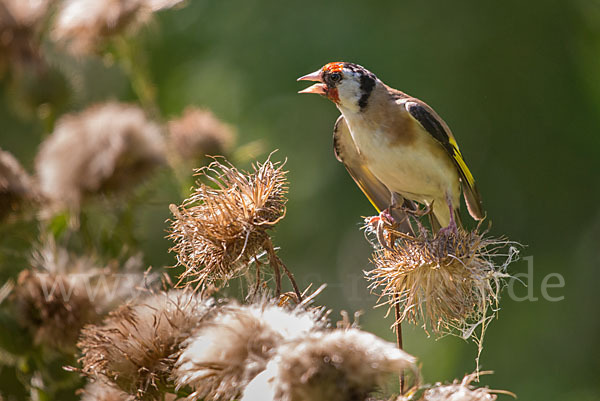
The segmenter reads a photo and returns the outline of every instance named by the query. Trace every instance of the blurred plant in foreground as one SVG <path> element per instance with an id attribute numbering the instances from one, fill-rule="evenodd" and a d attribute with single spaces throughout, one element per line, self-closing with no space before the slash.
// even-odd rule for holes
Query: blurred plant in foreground
<path id="1" fill-rule="evenodd" d="M 87 0 L 64 0 L 58 12 L 52 31 L 52 39 L 64 45 L 71 51 L 77 54 L 84 54 L 96 51 L 112 37 L 124 33 L 136 31 L 143 23 L 147 22 L 153 12 L 161 9 L 173 7 L 183 0 L 107 0 L 103 1 Z"/>
<path id="2" fill-rule="evenodd" d="M 34 344 L 42 344 L 73 352 L 80 330 L 84 325 L 98 320 L 116 306 L 134 296 L 136 289 L 146 278 L 139 272 L 141 263 L 140 259 L 133 257 L 126 262 L 121 275 L 115 273 L 119 271 L 114 267 L 99 267 L 92 257 L 69 254 L 65 249 L 56 247 L 50 240 L 32 255 L 32 268 L 22 271 L 19 275 L 12 297 L 19 321 L 32 332 Z"/>
<path id="3" fill-rule="evenodd" d="M 129 189 L 150 173 L 154 167 L 164 162 L 164 142 L 158 125 L 148 120 L 141 109 L 136 106 L 117 103 L 107 103 L 94 106 L 76 115 L 68 115 L 60 119 L 54 132 L 42 144 L 36 160 L 36 169 L 41 191 L 48 201 L 48 208 L 58 209 L 66 207 L 78 211 L 86 195 Z"/>
<path id="4" fill-rule="evenodd" d="M 87 326 L 82 332 L 79 344 L 83 354 L 80 360 L 83 366 L 82 372 L 89 377 L 103 380 L 113 383 L 123 391 L 133 395 L 138 399 L 157 399 L 159 393 L 167 391 L 172 384 L 171 373 L 175 360 L 173 356 L 178 350 L 181 344 L 211 311 L 212 303 L 184 290 L 172 290 L 167 292 L 148 295 L 131 304 L 124 305 L 114 311 L 99 325 Z"/>

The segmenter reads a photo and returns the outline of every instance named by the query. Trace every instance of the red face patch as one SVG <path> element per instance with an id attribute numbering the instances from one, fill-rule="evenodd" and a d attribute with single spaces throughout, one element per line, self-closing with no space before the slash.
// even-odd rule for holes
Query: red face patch
<path id="1" fill-rule="evenodd" d="M 327 91 L 327 97 L 332 101 L 336 103 L 339 103 L 340 100 L 339 97 L 338 89 L 336 88 L 328 88 Z"/>
<path id="2" fill-rule="evenodd" d="M 340 72 L 342 71 L 344 67 L 344 63 L 342 62 L 333 62 L 325 65 L 322 70 L 329 73 L 336 72 Z"/>

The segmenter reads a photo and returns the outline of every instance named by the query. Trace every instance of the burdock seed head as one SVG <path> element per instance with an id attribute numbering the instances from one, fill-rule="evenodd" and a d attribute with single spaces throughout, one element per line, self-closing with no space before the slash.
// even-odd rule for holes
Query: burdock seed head
<path id="1" fill-rule="evenodd" d="M 172 120 L 168 122 L 169 141 L 170 147 L 179 157 L 185 160 L 191 159 L 196 161 L 203 158 L 208 155 L 226 155 L 231 149 L 235 139 L 234 133 L 232 127 L 219 120 L 215 116 L 210 110 L 188 107 L 181 117 Z"/>
<path id="2" fill-rule="evenodd" d="M 8 152 L 4 151 L 0 148 L 0 220 L 17 210 L 26 202 L 34 199 L 34 192 L 31 179 L 27 173 L 14 156 Z"/>
<path id="3" fill-rule="evenodd" d="M 187 342 L 177 362 L 174 373 L 178 387 L 190 386 L 194 391 L 192 395 L 193 399 L 220 400 L 229 400 L 239 396 L 247 383 L 266 367 L 268 361 L 274 354 L 276 348 L 284 342 L 303 337 L 322 326 L 318 312 L 310 312 L 299 309 L 289 309 L 266 303 L 243 305 L 232 303 L 223 307 L 216 316 L 199 328 Z"/>
<path id="4" fill-rule="evenodd" d="M 188 337 L 190 333 L 211 312 L 212 302 L 204 300 L 188 291 L 180 290 L 171 291 L 148 296 L 132 304 L 125 305 L 113 312 L 99 325 L 86 326 L 83 330 L 78 345 L 82 352 L 80 360 L 83 373 L 91 378 L 103 378 L 116 385 L 122 390 L 143 400 L 153 400 L 163 391 L 171 386 L 170 374 L 175 360 L 175 355 L 184 339 Z"/>
<path id="5" fill-rule="evenodd" d="M 249 262 L 259 254 L 271 240 L 268 233 L 285 215 L 287 186 L 286 173 L 278 163 L 273 163 L 268 159 L 264 163 L 255 165 L 252 173 L 241 172 L 226 161 L 216 161 L 197 171 L 201 178 L 212 182 L 214 186 L 199 182 L 192 195 L 178 207 L 171 205 L 171 211 L 174 215 L 169 237 L 175 244 L 170 250 L 177 253 L 178 264 L 186 268 L 180 279 L 195 282 L 201 285 L 228 280 L 244 272 Z"/>
<path id="6" fill-rule="evenodd" d="M 366 273 L 368 279 L 372 281 L 371 288 L 379 291 L 381 297 L 386 297 L 386 303 L 399 306 L 400 321 L 422 322 L 425 329 L 431 328 L 435 334 L 458 333 L 464 338 L 470 337 L 477 326 L 481 324 L 483 331 L 495 312 L 503 279 L 507 277 L 506 268 L 516 255 L 516 250 L 510 247 L 511 243 L 505 240 L 488 238 L 476 230 L 470 232 L 463 229 L 455 231 L 441 231 L 432 237 L 423 228 L 418 236 L 396 233 L 397 238 L 392 244 L 382 244 L 375 252 L 373 256 L 374 269 Z M 501 250 L 509 248 L 509 254 L 502 255 Z M 504 257 L 501 264 L 496 263 L 499 257 Z"/>
<path id="7" fill-rule="evenodd" d="M 36 159 L 36 169 L 41 191 L 54 206 L 65 206 L 77 209 L 85 196 L 96 193 L 122 191 L 130 188 L 136 184 L 158 165 L 164 162 L 164 142 L 158 125 L 148 120 L 142 109 L 133 105 L 111 102 L 90 107 L 81 113 L 65 116 L 58 121 L 54 132 L 42 144 Z"/>
<path id="8" fill-rule="evenodd" d="M 370 394 L 381 386 L 390 378 L 390 374 L 399 374 L 408 369 L 415 371 L 415 358 L 398 348 L 394 344 L 384 341 L 369 333 L 354 328 L 325 331 L 316 331 L 284 344 L 278 348 L 276 354 L 269 363 L 267 369 L 255 378 L 245 389 L 242 401 L 310 401 L 318 399 L 334 401 L 359 400 L 366 400 Z"/>

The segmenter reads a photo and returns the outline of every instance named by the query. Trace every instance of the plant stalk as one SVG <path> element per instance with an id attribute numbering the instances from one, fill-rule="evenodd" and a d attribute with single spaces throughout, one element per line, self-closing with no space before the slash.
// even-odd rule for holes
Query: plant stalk
<path id="1" fill-rule="evenodd" d="M 395 325 L 396 329 L 396 335 L 397 345 L 399 349 L 403 350 L 403 342 L 401 320 L 401 316 L 399 300 L 396 294 L 394 297 L 394 301 L 395 317 L 396 321 Z M 405 390 L 405 375 L 403 371 L 399 376 L 400 394 L 404 394 Z"/>

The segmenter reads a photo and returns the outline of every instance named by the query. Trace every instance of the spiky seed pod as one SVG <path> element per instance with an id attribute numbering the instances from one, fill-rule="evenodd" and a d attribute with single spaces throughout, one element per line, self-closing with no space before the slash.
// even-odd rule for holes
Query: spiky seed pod
<path id="1" fill-rule="evenodd" d="M 73 352 L 81 329 L 85 325 L 99 320 L 103 314 L 128 298 L 143 278 L 141 273 L 115 275 L 112 269 L 99 267 L 91 257 L 76 256 L 48 242 L 32 257 L 32 268 L 21 272 L 12 295 L 13 304 L 20 323 L 31 331 L 36 343 Z M 126 270 L 132 270 L 139 265 L 139 261 L 131 259 Z"/>
<path id="2" fill-rule="evenodd" d="M 97 379 L 90 382 L 80 391 L 82 395 L 81 401 L 135 401 L 135 397 L 121 390 L 103 379 Z"/>
<path id="3" fill-rule="evenodd" d="M 229 400 L 238 397 L 247 383 L 266 367 L 268 361 L 274 353 L 275 348 L 284 342 L 305 336 L 322 326 L 318 312 L 310 312 L 299 309 L 288 309 L 265 303 L 240 306 L 234 303 L 223 307 L 217 315 L 198 329 L 187 342 L 177 362 L 174 374 L 178 387 L 190 386 L 194 391 L 191 395 L 192 399 L 221 400 Z"/>
<path id="4" fill-rule="evenodd" d="M 182 116 L 168 122 L 169 144 L 172 151 L 182 159 L 187 160 L 196 160 L 201 159 L 208 155 L 223 155 L 228 153 L 231 149 L 235 139 L 232 127 L 219 120 L 215 116 L 210 110 L 188 107 L 185 110 Z"/>
<path id="5" fill-rule="evenodd" d="M 0 220 L 18 209 L 25 202 L 34 199 L 34 192 L 32 182 L 29 176 L 14 156 L 8 152 L 4 151 L 0 148 Z"/>
<path id="6" fill-rule="evenodd" d="M 93 106 L 78 114 L 68 115 L 58 121 L 54 132 L 42 144 L 36 159 L 36 169 L 42 193 L 56 206 L 68 207 L 77 209 L 85 195 L 129 189 L 136 184 L 158 165 L 164 162 L 164 143 L 159 126 L 147 119 L 142 109 L 133 105 L 110 102 Z"/>
<path id="7" fill-rule="evenodd" d="M 178 265 L 182 265 L 186 268 L 180 279 L 196 282 L 200 285 L 211 284 L 230 279 L 244 272 L 250 261 L 271 241 L 268 233 L 285 215 L 287 186 L 286 173 L 280 164 L 272 162 L 268 159 L 265 163 L 255 165 L 252 173 L 241 172 L 229 163 L 216 161 L 205 167 L 197 170 L 199 176 L 216 184 L 216 189 L 199 181 L 192 195 L 178 207 L 172 205 L 171 210 L 175 217 L 171 224 L 169 237 L 175 244 L 170 250 L 177 253 Z"/>
<path id="8" fill-rule="evenodd" d="M 454 380 L 452 384 L 445 384 L 437 383 L 431 388 L 425 391 L 422 398 L 422 401 L 493 401 L 497 399 L 497 395 L 493 391 L 486 387 L 482 387 L 476 388 L 470 384 L 479 376 L 474 373 L 464 377 L 462 381 Z M 513 393 L 502 391 L 497 391 L 502 393 L 511 394 Z"/>
<path id="9" fill-rule="evenodd" d="M 269 363 L 267 369 L 255 378 L 245 389 L 242 401 L 309 401 L 320 399 L 335 401 L 358 400 L 366 400 L 370 394 L 384 384 L 391 374 L 398 374 L 408 369 L 415 371 L 415 358 L 398 348 L 394 344 L 386 342 L 371 334 L 354 328 L 314 332 L 284 344 L 277 349 L 277 353 Z"/>
<path id="10" fill-rule="evenodd" d="M 475 327 L 479 325 L 484 329 L 495 312 L 503 279 L 509 277 L 506 273 L 506 266 L 512 262 L 517 253 L 508 240 L 487 238 L 476 230 L 470 232 L 463 229 L 455 231 L 441 231 L 432 237 L 423 229 L 418 236 L 397 233 L 398 239 L 392 244 L 382 244 L 373 255 L 374 269 L 365 273 L 371 282 L 370 288 L 376 291 L 391 305 L 398 304 L 400 308 L 400 321 L 422 322 L 425 329 L 431 328 L 435 334 L 458 333 L 463 339 L 471 336 Z M 509 248 L 508 255 L 502 254 L 500 250 Z M 503 258 L 502 263 L 496 263 L 499 257 Z"/>
<path id="11" fill-rule="evenodd" d="M 213 303 L 209 300 L 202 300 L 199 296 L 183 290 L 172 290 L 168 292 L 149 296 L 133 304 L 125 305 L 114 311 L 99 325 L 89 325 L 83 329 L 78 346 L 83 351 L 80 360 L 83 373 L 91 378 L 104 377 L 124 391 L 142 400 L 154 400 L 167 388 L 172 387 L 170 375 L 175 359 L 175 355 L 181 344 L 211 311 Z"/>

